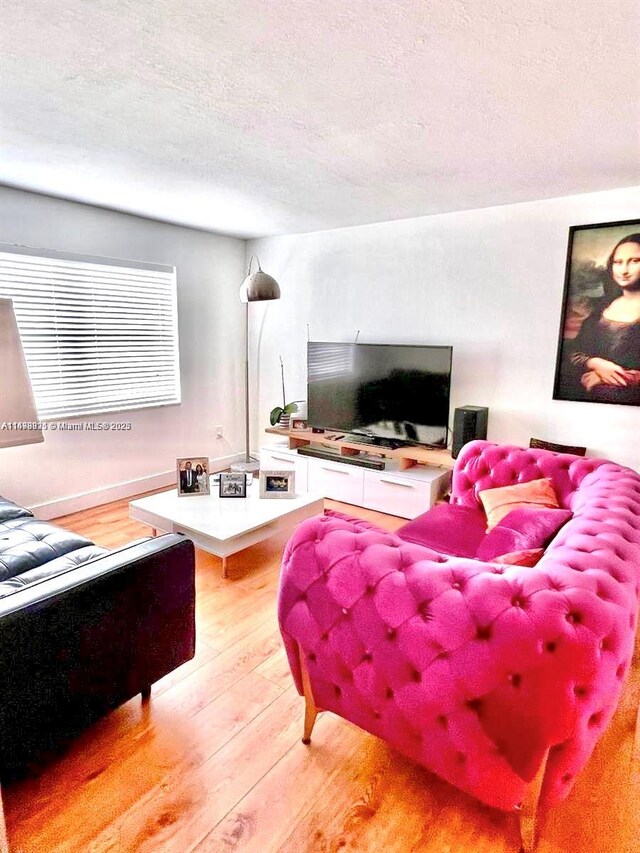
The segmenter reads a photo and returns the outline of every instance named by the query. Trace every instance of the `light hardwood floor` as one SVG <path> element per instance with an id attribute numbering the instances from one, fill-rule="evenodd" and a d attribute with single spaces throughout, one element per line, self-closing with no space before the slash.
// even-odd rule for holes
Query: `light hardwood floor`
<path id="1" fill-rule="evenodd" d="M 93 726 L 39 776 L 5 788 L 5 808 L 12 853 L 127 853 L 131 852 L 212 853 L 219 851 L 317 853 L 340 851 L 423 851 L 429 853 L 515 853 L 519 847 L 516 818 L 487 808 L 392 751 L 386 744 L 330 714 L 320 715 L 310 747 L 301 745 L 303 702 L 293 688 L 278 631 L 275 610 L 279 563 L 285 539 L 274 539 L 229 558 L 229 580 L 222 580 L 220 559 L 197 553 L 197 650 L 195 658 L 155 685 L 148 705 L 135 698 Z M 640 692 L 640 663 L 637 656 L 619 711 L 569 798 L 542 820 L 538 853 L 639 853 L 640 747 L 635 723 Z M 61 518 L 57 522 L 111 548 L 148 533 L 148 529 L 129 519 L 126 500 Z M 326 502 L 394 530 L 403 522 L 399 519 Z"/>

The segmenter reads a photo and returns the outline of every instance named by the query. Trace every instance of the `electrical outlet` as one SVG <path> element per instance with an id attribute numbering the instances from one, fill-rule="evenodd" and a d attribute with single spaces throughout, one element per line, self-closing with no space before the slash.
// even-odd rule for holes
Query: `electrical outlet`
<path id="1" fill-rule="evenodd" d="M 221 425 L 216 425 L 215 427 L 215 431 L 216 439 L 222 439 L 223 437 L 223 426 Z"/>

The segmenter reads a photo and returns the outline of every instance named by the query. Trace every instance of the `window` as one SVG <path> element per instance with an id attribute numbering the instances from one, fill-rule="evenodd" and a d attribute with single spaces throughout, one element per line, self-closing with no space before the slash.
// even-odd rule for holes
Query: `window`
<path id="1" fill-rule="evenodd" d="M 40 419 L 52 419 L 180 403 L 180 390 L 177 321 L 176 270 L 171 267 L 74 255 L 9 246 L 0 244 L 0 296 L 12 298 Z"/>

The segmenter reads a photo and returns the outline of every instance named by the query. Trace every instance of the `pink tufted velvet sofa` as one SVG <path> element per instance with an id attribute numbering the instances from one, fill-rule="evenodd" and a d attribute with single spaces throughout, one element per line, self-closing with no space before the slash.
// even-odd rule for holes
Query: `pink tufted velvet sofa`
<path id="1" fill-rule="evenodd" d="M 538 800 L 543 809 L 565 798 L 615 711 L 633 652 L 640 583 L 640 475 L 608 461 L 475 441 L 465 446 L 456 462 L 452 483 L 451 507 L 479 508 L 479 490 L 550 477 L 562 506 L 573 511 L 572 519 L 559 531 L 535 567 L 512 566 L 444 555 L 358 520 L 328 515 L 307 520 L 298 529 L 285 550 L 279 595 L 279 621 L 295 684 L 307 700 L 305 743 L 309 739 L 316 709 L 330 710 L 374 734 L 462 790 L 500 810 L 524 810 L 535 817 Z M 526 849 L 532 849 L 534 828 L 522 828 Z"/>

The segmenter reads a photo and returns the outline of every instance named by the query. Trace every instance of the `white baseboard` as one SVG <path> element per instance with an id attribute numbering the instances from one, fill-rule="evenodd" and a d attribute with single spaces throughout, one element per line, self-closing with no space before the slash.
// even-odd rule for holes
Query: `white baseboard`
<path id="1" fill-rule="evenodd" d="M 98 506 L 160 488 L 175 486 L 176 482 L 176 469 L 137 479 L 128 481 L 31 506 L 29 508 L 38 519 L 48 520 Z M 244 458 L 244 453 L 236 453 L 231 455 L 210 460 L 210 473 L 226 470 L 232 463 Z"/>

